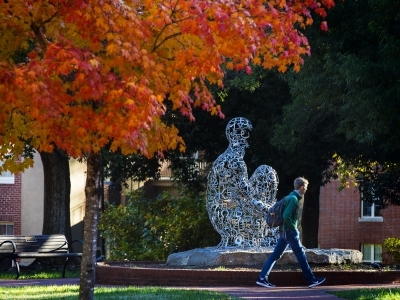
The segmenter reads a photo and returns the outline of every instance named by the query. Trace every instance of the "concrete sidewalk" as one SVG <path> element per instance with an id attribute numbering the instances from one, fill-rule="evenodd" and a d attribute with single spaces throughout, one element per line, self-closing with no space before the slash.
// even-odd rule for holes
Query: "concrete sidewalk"
<path id="1" fill-rule="evenodd" d="M 224 293 L 244 299 L 259 300 L 267 300 L 277 299 L 296 300 L 314 299 L 323 300 L 335 300 L 342 299 L 328 293 L 328 291 L 338 291 L 365 288 L 400 288 L 400 285 L 370 285 L 357 285 L 335 286 L 326 286 L 322 285 L 314 288 L 302 287 L 287 287 L 265 288 L 257 286 L 253 287 L 191 287 L 187 289 L 197 289 L 215 291 Z"/>
<path id="2" fill-rule="evenodd" d="M 323 300 L 338 300 L 339 298 L 327 293 L 329 291 L 335 291 L 364 288 L 400 288 L 400 284 L 384 285 L 352 285 L 332 286 L 322 285 L 314 288 L 302 287 L 288 287 L 264 288 L 256 285 L 252 287 L 175 287 L 181 289 L 191 289 L 215 291 L 242 298 L 242 299 L 257 300 L 275 299 L 298 300 L 312 299 Z M 5 286 L 14 287 L 30 285 L 72 285 L 79 284 L 79 278 L 60 278 L 60 279 L 16 280 L 0 280 L 0 286 Z"/>
<path id="3" fill-rule="evenodd" d="M 357 285 L 335 286 L 324 286 L 322 285 L 314 288 L 302 287 L 265 288 L 257 286 L 253 288 L 249 287 L 198 287 L 195 289 L 209 290 L 221 292 L 244 299 L 255 300 L 270 300 L 275 299 L 298 300 L 314 299 L 323 300 L 335 300 L 342 299 L 328 293 L 328 291 L 338 291 L 365 288 L 400 288 L 400 285 Z"/>

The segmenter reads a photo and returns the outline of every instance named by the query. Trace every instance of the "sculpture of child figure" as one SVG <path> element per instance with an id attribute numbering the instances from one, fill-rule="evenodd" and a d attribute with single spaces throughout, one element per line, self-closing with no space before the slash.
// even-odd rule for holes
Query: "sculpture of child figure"
<path id="1" fill-rule="evenodd" d="M 207 209 L 211 223 L 221 236 L 221 241 L 216 248 L 248 248 L 271 247 L 275 245 L 278 237 L 277 229 L 270 229 L 265 221 L 266 210 L 276 202 L 276 195 L 278 183 L 278 176 L 274 169 L 266 165 L 259 166 L 252 176 L 248 179 L 247 167 L 244 161 L 245 149 L 249 146 L 247 140 L 252 127 L 250 121 L 240 116 L 229 121 L 226 128 L 226 135 L 229 142 L 228 148 L 214 162 L 208 175 L 207 194 Z"/>

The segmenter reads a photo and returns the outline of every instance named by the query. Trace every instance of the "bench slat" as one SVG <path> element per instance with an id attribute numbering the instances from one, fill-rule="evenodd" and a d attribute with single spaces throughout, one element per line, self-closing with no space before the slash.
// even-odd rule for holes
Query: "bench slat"
<path id="1" fill-rule="evenodd" d="M 18 256 L 20 258 L 65 258 L 69 257 L 70 258 L 76 257 L 80 257 L 83 255 L 80 253 L 52 253 L 54 252 L 46 253 L 28 253 L 24 252 L 26 253 L 19 253 Z"/>
<path id="2" fill-rule="evenodd" d="M 55 250 L 58 252 L 68 252 L 68 244 L 66 239 L 64 235 L 34 235 L 30 236 L 0 236 L 0 244 L 6 240 L 10 240 L 14 242 L 18 252 L 50 252 Z M 0 253 L 9 252 L 12 247 L 10 243 L 7 243 L 0 247 Z"/>
<path id="3" fill-rule="evenodd" d="M 66 266 L 70 258 L 78 257 L 82 257 L 82 253 L 69 252 L 68 243 L 64 235 L 57 234 L 55 235 L 42 235 L 20 236 L 0 236 L 0 261 L 7 257 L 12 259 L 16 265 L 17 269 L 17 279 L 19 276 L 19 264 L 17 259 L 24 258 L 66 258 L 62 275 L 64 278 Z M 12 246 L 15 245 L 15 250 Z M 75 242 L 74 240 L 71 245 Z"/>

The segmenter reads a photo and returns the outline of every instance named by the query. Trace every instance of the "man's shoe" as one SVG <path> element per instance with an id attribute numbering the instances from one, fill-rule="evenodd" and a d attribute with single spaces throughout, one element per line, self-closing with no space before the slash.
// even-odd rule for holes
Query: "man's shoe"
<path id="1" fill-rule="evenodd" d="M 317 286 L 323 283 L 326 279 L 327 278 L 322 277 L 324 278 L 316 278 L 309 284 L 309 288 L 311 288 L 315 286 Z"/>
<path id="2" fill-rule="evenodd" d="M 264 287 L 270 288 L 274 288 L 276 286 L 274 285 L 269 282 L 264 278 L 258 277 L 258 279 L 256 283 L 257 284 Z"/>

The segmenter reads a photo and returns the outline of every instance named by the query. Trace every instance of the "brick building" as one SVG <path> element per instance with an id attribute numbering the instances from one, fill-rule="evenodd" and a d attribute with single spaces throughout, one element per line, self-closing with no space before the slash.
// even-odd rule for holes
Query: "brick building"
<path id="1" fill-rule="evenodd" d="M 0 235 L 28 235 L 41 234 L 43 225 L 43 206 L 44 180 L 42 163 L 39 155 L 35 152 L 34 159 L 34 166 L 15 176 L 9 172 L 0 173 Z M 74 160 L 70 160 L 70 166 L 71 182 L 70 209 L 72 233 L 74 239 L 82 239 L 82 222 L 84 214 L 85 195 L 84 190 L 86 178 L 86 165 Z"/>
<path id="2" fill-rule="evenodd" d="M 5 172 L 0 174 L 0 235 L 21 234 L 21 175 L 13 176 L 10 172 Z"/>
<path id="3" fill-rule="evenodd" d="M 361 201 L 361 196 L 357 188 L 355 187 L 345 189 L 340 192 L 338 191 L 339 181 L 334 180 L 320 189 L 320 205 L 319 224 L 318 239 L 320 248 L 334 248 L 355 249 L 360 250 L 363 254 L 363 261 L 368 262 L 377 262 L 382 261 L 382 244 L 387 237 L 395 237 L 400 238 L 400 207 L 396 206 L 391 206 L 385 209 L 381 209 L 378 205 L 369 205 L 365 202 Z"/>

